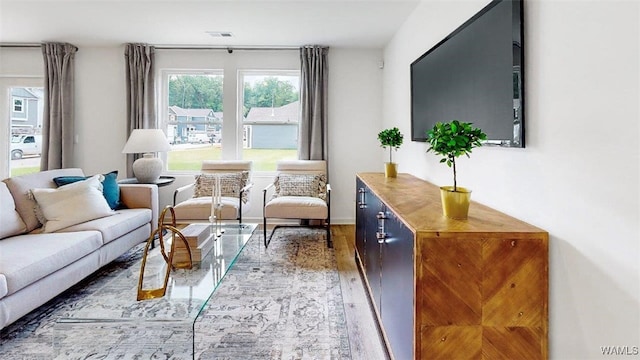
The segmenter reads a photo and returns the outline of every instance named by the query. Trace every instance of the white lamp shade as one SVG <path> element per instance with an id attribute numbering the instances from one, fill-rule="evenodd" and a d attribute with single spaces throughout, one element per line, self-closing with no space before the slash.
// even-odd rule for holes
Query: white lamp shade
<path id="1" fill-rule="evenodd" d="M 171 147 L 163 131 L 159 129 L 134 129 L 124 147 L 122 151 L 124 153 L 141 153 L 164 152 L 169 151 Z"/>
<path id="2" fill-rule="evenodd" d="M 153 153 L 158 152 L 164 152 L 169 151 L 171 147 L 163 131 L 159 129 L 134 129 L 124 147 L 122 153 L 144 153 L 143 157 L 136 160 L 133 164 L 133 172 L 139 183 L 154 183 L 158 180 L 163 168 L 163 164 L 161 159 L 154 157 Z"/>

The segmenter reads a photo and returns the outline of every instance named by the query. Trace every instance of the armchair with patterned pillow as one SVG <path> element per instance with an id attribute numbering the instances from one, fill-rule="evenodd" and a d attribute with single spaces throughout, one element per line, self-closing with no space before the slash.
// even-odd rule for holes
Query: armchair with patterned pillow
<path id="1" fill-rule="evenodd" d="M 330 228 L 330 194 L 331 188 L 327 181 L 326 161 L 320 160 L 289 160 L 277 162 L 277 174 L 273 183 L 268 185 L 263 191 L 263 218 L 264 244 L 267 248 L 276 230 L 281 227 L 297 226 L 320 227 L 326 229 L 327 247 L 332 248 Z M 279 224 L 274 227 L 269 237 L 267 239 L 267 219 L 297 219 L 303 222 L 309 221 L 309 225 L 287 225 Z"/>
<path id="2" fill-rule="evenodd" d="M 212 193 L 215 187 L 216 179 L 220 177 L 221 201 L 222 206 L 220 213 L 220 220 L 236 220 L 241 224 L 243 212 L 247 211 L 250 204 L 249 191 L 253 185 L 250 180 L 252 161 L 220 160 L 204 160 L 201 167 L 201 173 L 195 176 L 195 182 L 181 187 L 175 190 L 173 201 L 176 223 L 208 222 L 211 214 L 212 200 Z"/>

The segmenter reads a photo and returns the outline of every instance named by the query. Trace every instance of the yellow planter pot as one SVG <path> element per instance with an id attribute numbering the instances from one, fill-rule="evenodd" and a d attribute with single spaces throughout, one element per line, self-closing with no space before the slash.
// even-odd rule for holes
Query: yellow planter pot
<path id="1" fill-rule="evenodd" d="M 397 163 L 385 163 L 385 177 L 392 178 L 396 178 L 397 176 Z"/>
<path id="2" fill-rule="evenodd" d="M 470 202 L 471 192 L 470 190 L 458 186 L 457 191 L 453 192 L 453 186 L 441 186 L 441 198 L 444 216 L 453 219 L 468 219 L 468 211 Z"/>

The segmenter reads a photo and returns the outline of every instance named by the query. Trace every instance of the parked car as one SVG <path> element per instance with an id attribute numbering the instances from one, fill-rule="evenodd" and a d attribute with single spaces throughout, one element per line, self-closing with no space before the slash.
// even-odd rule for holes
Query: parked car
<path id="1" fill-rule="evenodd" d="M 209 136 L 208 138 L 207 134 L 198 133 L 196 134 L 190 134 L 188 137 L 188 142 L 191 143 L 201 143 L 201 144 L 205 143 L 209 143 L 210 141 Z"/>
<path id="2" fill-rule="evenodd" d="M 31 155 L 41 155 L 42 149 L 42 135 L 18 135 L 11 138 L 11 159 L 15 160 L 20 159 L 24 156 Z"/>

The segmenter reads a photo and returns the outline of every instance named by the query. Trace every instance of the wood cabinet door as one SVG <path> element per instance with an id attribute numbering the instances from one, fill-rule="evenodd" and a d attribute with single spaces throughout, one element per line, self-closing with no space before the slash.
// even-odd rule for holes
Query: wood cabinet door
<path id="1" fill-rule="evenodd" d="M 381 310 L 381 315 L 384 329 L 387 336 L 395 359 L 398 360 L 413 359 L 414 313 L 414 271 L 413 267 L 414 261 L 414 235 L 392 212 L 386 211 L 385 228 L 386 237 L 382 246 Z"/>

